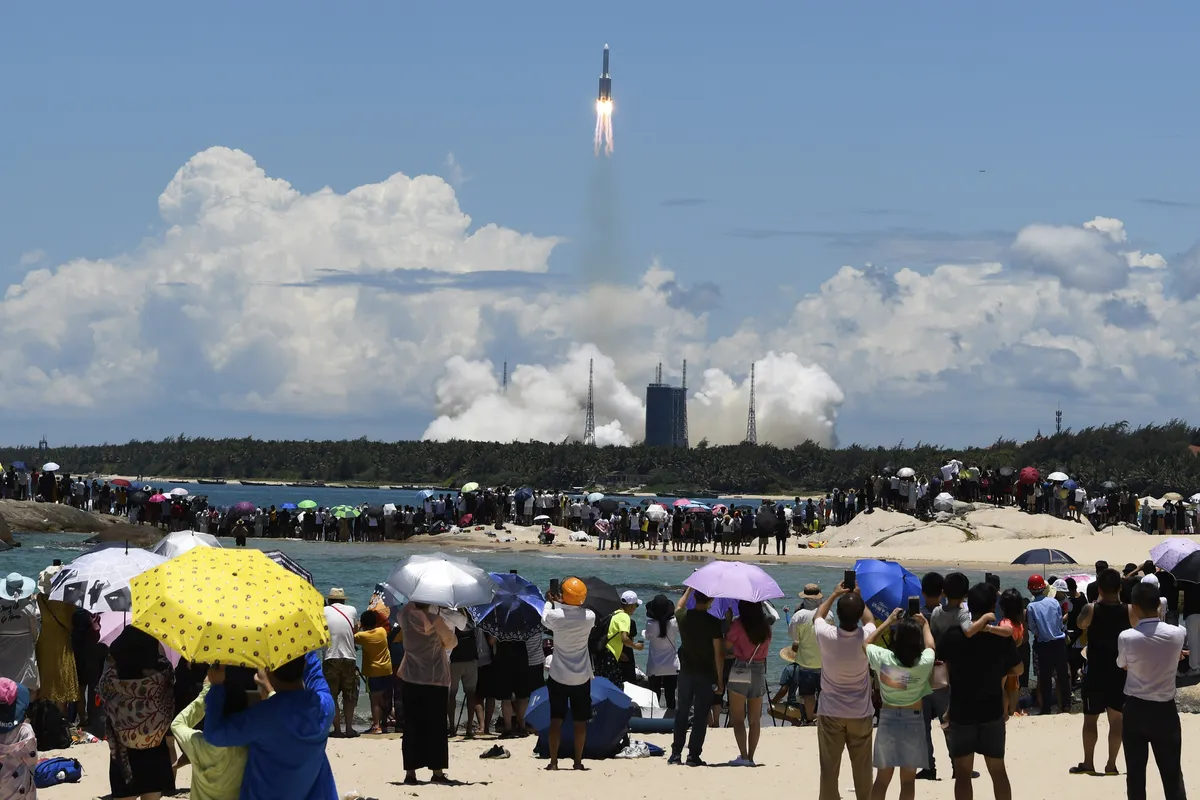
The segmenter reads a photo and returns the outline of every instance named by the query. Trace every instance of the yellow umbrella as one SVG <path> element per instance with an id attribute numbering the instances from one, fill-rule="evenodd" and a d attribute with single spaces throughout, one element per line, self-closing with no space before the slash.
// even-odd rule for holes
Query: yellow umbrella
<path id="1" fill-rule="evenodd" d="M 462 486 L 461 491 L 464 493 L 470 493 L 475 492 L 479 490 L 479 483 L 471 481 L 467 483 Z"/>
<path id="2" fill-rule="evenodd" d="M 195 548 L 135 577 L 130 583 L 132 599 L 132 625 L 152 635 L 193 662 L 274 669 L 313 650 L 328 646 L 331 638 L 324 618 L 322 597 L 307 581 L 283 568 L 257 550 Z"/>

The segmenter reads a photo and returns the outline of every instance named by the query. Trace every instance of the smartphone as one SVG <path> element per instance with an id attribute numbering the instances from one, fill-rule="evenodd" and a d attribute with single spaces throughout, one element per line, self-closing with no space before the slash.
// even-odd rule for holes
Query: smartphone
<path id="1" fill-rule="evenodd" d="M 844 573 L 843 584 L 846 590 L 853 591 L 856 587 L 856 574 L 854 570 L 846 570 Z"/>
<path id="2" fill-rule="evenodd" d="M 920 615 L 920 596 L 908 596 L 908 605 L 907 612 L 909 617 L 915 617 Z"/>
<path id="3" fill-rule="evenodd" d="M 558 595 L 560 588 L 560 580 L 557 578 L 551 578 L 549 588 L 549 593 L 554 596 Z"/>

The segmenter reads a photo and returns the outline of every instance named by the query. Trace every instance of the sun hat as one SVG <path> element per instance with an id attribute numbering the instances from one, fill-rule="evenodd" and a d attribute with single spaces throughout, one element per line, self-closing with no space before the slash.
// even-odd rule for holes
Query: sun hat
<path id="1" fill-rule="evenodd" d="M 798 655 L 799 642 L 793 642 L 792 644 L 781 649 L 779 653 L 779 657 L 786 662 L 794 664 Z"/>
<path id="2" fill-rule="evenodd" d="M 14 572 L 7 575 L 3 583 L 0 587 L 0 599 L 12 601 L 27 599 L 33 596 L 36 591 L 36 582 L 30 578 Z"/>
<path id="3" fill-rule="evenodd" d="M 585 602 L 587 595 L 587 588 L 583 581 L 576 577 L 571 577 L 563 581 L 561 587 L 562 601 L 565 605 L 576 606 L 581 606 Z"/>
<path id="4" fill-rule="evenodd" d="M 802 599 L 808 599 L 821 600 L 824 596 L 820 589 L 819 585 L 815 583 L 808 583 L 803 587 L 803 591 L 797 595 Z"/>
<path id="5" fill-rule="evenodd" d="M 1027 586 L 1028 590 L 1035 593 L 1044 591 L 1046 588 L 1046 581 L 1041 575 L 1035 574 L 1028 579 Z"/>
<path id="6" fill-rule="evenodd" d="M 344 589 L 340 587 L 331 587 L 326 599 L 332 601 L 346 601 L 346 594 Z"/>
<path id="7" fill-rule="evenodd" d="M 636 593 L 630 590 L 628 590 L 622 594 L 620 598 L 622 605 L 634 605 L 638 606 L 642 605 L 642 601 L 638 597 Z"/>
<path id="8" fill-rule="evenodd" d="M 7 678 L 0 678 L 0 732 L 7 732 L 13 730 L 23 721 L 29 702 L 29 689 Z"/>

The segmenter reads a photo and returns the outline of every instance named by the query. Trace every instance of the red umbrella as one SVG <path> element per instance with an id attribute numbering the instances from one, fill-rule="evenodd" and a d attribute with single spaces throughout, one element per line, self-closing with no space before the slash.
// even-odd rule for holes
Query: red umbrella
<path id="1" fill-rule="evenodd" d="M 111 485 L 119 487 L 127 488 L 131 488 L 131 483 L 125 479 L 119 478 L 111 481 Z"/>
<path id="2" fill-rule="evenodd" d="M 1040 474 L 1036 468 L 1030 467 L 1024 467 L 1019 474 L 1019 479 L 1022 484 L 1033 484 L 1038 482 L 1040 478 Z"/>
<path id="3" fill-rule="evenodd" d="M 673 502 L 673 507 L 684 507 L 693 504 L 692 500 L 685 498 L 680 498 Z"/>
<path id="4" fill-rule="evenodd" d="M 459 522 L 460 527 L 464 527 L 470 525 L 473 519 L 472 515 L 468 513 L 463 515 Z"/>
<path id="5" fill-rule="evenodd" d="M 169 498 L 164 495 L 160 494 L 156 494 L 149 497 L 149 502 L 154 503 L 161 503 L 167 501 Z"/>

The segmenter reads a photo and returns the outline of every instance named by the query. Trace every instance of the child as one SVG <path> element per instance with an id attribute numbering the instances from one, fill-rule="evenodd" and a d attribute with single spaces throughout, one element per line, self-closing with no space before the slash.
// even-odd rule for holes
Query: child
<path id="1" fill-rule="evenodd" d="M 367 734 L 380 734 L 384 732 L 383 724 L 386 719 L 386 709 L 391 706 L 392 675 L 393 671 L 389 648 L 388 630 L 386 626 L 386 618 L 382 619 L 377 611 L 369 609 L 361 613 L 360 620 L 361 630 L 355 634 L 355 642 L 363 648 L 363 673 L 367 680 L 370 694 L 372 717 L 372 727 Z"/>
<path id="2" fill-rule="evenodd" d="M 1021 594 L 1016 589 L 1009 589 L 1002 594 L 999 603 L 1004 616 L 999 626 L 1009 629 L 1016 645 L 1019 649 L 1024 643 L 1025 624 L 1024 626 L 1025 608 Z M 1012 715 L 1021 716 L 1024 714 L 1019 710 L 1019 676 L 1007 676 L 1004 682 L 1006 719 Z"/>

